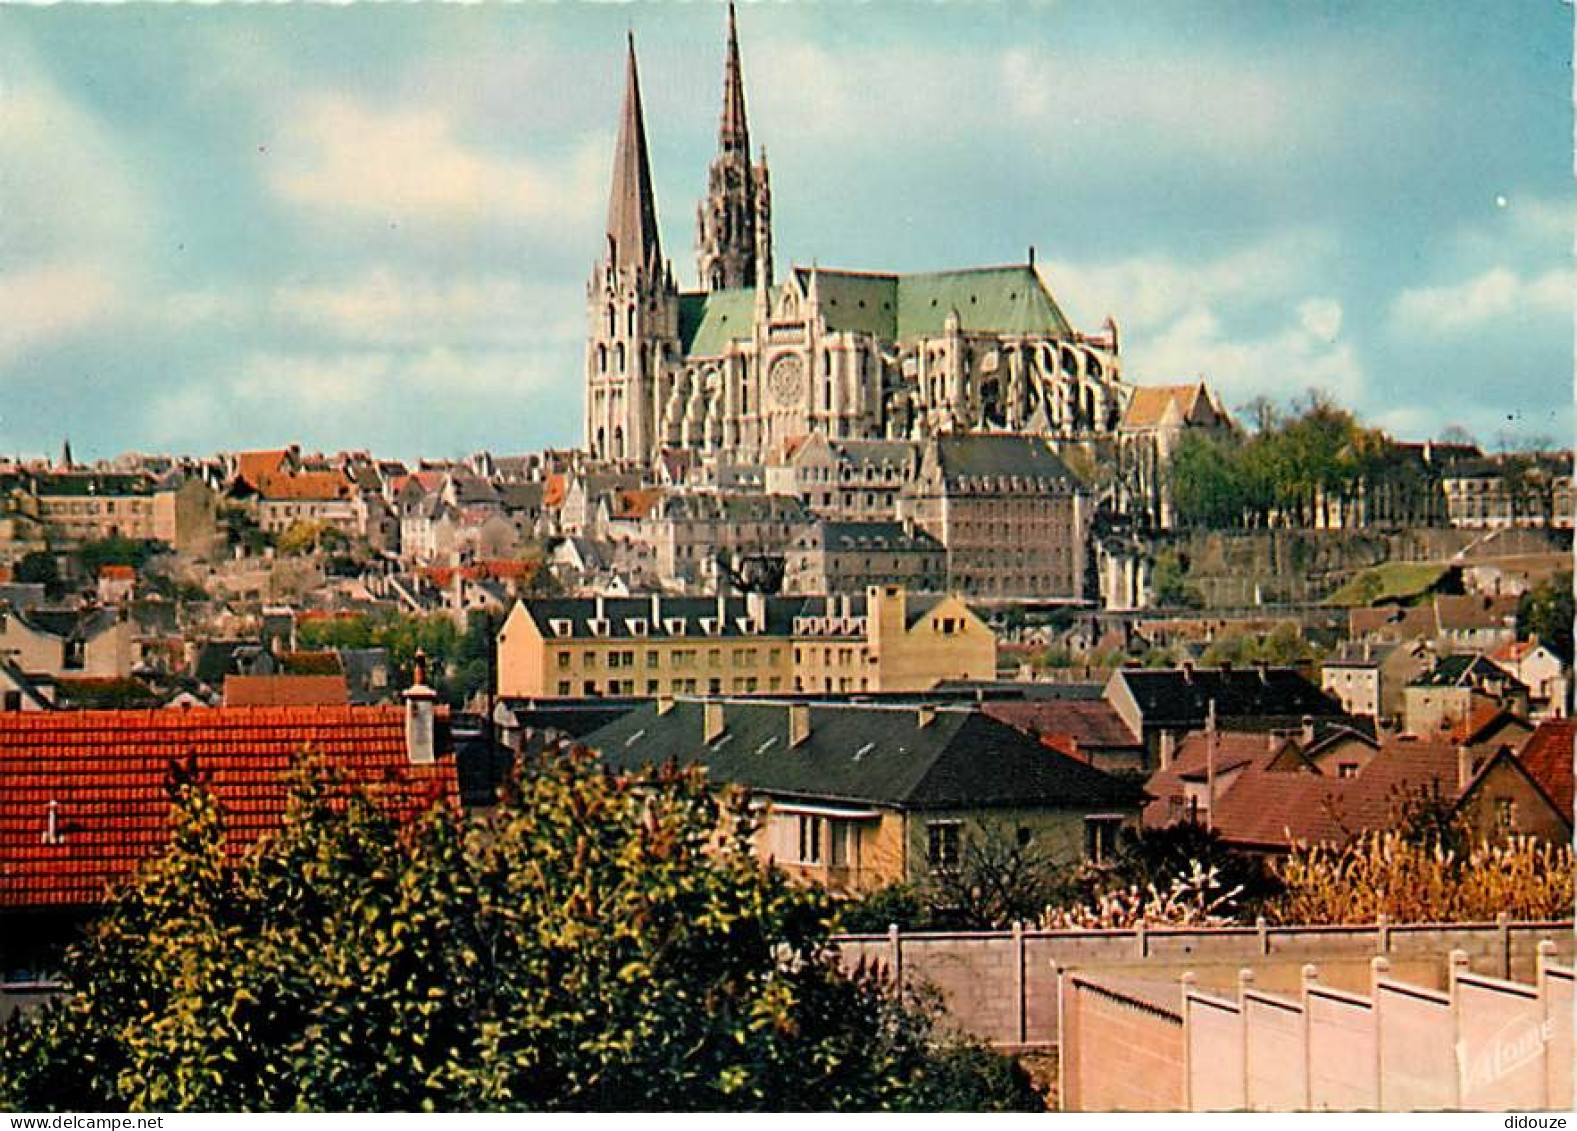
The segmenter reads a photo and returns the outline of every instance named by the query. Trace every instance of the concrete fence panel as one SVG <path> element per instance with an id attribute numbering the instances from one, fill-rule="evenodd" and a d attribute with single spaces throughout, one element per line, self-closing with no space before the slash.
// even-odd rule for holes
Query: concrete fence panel
<path id="1" fill-rule="evenodd" d="M 1242 1010 L 1238 1002 L 1201 994 L 1189 993 L 1184 1000 L 1184 1035 L 1186 1043 L 1188 1093 L 1190 1111 L 1231 1111 L 1246 1109 L 1243 1039 L 1244 1035 Z"/>
<path id="2" fill-rule="evenodd" d="M 1541 982 L 1544 990 L 1546 1031 L 1548 1038 L 1546 1061 L 1547 1098 L 1544 1106 L 1557 1109 L 1571 1109 L 1575 1097 L 1573 1093 L 1574 1027 L 1577 1023 L 1577 1002 L 1574 998 L 1574 970 L 1569 967 L 1559 967 L 1546 963 L 1541 972 Z"/>
<path id="3" fill-rule="evenodd" d="M 1372 1005 L 1369 999 L 1322 986 L 1310 986 L 1305 1000 L 1308 1028 L 1308 1107 L 1315 1111 L 1341 1111 L 1374 1110 L 1378 1108 L 1377 1037 Z"/>
<path id="4" fill-rule="evenodd" d="M 1439 1110 L 1457 1106 L 1457 1076 L 1455 1052 L 1451 1038 L 1454 1027 L 1452 1003 L 1447 994 L 1406 983 L 1377 978 L 1374 997 L 1378 1024 L 1380 1103 L 1383 1110 Z"/>
<path id="5" fill-rule="evenodd" d="M 1306 1027 L 1302 1003 L 1276 995 L 1246 990 L 1242 997 L 1242 1022 L 1244 1029 L 1244 1070 L 1247 1105 L 1251 1110 L 1268 1111 L 1302 1110 L 1308 1108 Z"/>
<path id="6" fill-rule="evenodd" d="M 1070 1037 L 1067 1053 L 1075 1059 L 1063 1066 L 1063 1109 L 1085 1111 L 1172 1111 L 1185 1109 L 1183 1027 L 1180 1009 L 1173 1003 L 1179 995 L 1172 987 L 1139 988 L 1110 980 L 1091 980 L 1068 974 L 1064 979 L 1064 1022 Z"/>
<path id="7" fill-rule="evenodd" d="M 1454 995 L 1457 1014 L 1457 1064 L 1460 1077 L 1459 1106 L 1466 1110 L 1487 1111 L 1536 1109 L 1545 1106 L 1546 1068 L 1545 1006 L 1536 986 L 1503 981 L 1465 973 L 1457 977 Z"/>

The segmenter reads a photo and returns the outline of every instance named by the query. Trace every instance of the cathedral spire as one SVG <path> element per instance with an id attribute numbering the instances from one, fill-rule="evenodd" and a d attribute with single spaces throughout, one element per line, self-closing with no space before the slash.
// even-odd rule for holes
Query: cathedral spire
<path id="1" fill-rule="evenodd" d="M 644 124 L 633 35 L 631 31 L 628 42 L 627 81 L 614 164 L 607 225 L 610 260 L 615 267 L 657 266 L 661 261 L 655 201 Z"/>
<path id="2" fill-rule="evenodd" d="M 724 152 L 733 150 L 744 154 L 748 163 L 749 144 L 742 71 L 740 60 L 734 3 L 728 5 L 728 33 L 725 68 L 723 104 L 719 129 L 719 149 Z"/>
<path id="3" fill-rule="evenodd" d="M 697 268 L 701 289 L 710 291 L 754 286 L 763 256 L 770 276 L 770 198 L 764 165 L 752 168 L 750 152 L 743 77 L 734 4 L 729 3 L 722 107 L 720 116 L 718 152 L 709 169 L 707 194 L 698 207 Z"/>

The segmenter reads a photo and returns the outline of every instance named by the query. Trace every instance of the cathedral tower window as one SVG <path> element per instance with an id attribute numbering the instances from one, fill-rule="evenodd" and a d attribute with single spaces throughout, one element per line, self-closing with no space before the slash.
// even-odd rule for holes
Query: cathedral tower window
<path id="1" fill-rule="evenodd" d="M 607 373 L 607 345 L 599 344 L 597 348 L 597 366 L 599 373 Z"/>
<path id="2" fill-rule="evenodd" d="M 627 314 L 627 334 L 632 337 L 635 335 L 636 317 L 636 312 L 635 308 L 632 304 L 628 309 Z"/>
<path id="3" fill-rule="evenodd" d="M 615 349 L 615 368 L 618 373 L 624 373 L 626 368 L 625 345 L 621 342 L 616 344 Z"/>

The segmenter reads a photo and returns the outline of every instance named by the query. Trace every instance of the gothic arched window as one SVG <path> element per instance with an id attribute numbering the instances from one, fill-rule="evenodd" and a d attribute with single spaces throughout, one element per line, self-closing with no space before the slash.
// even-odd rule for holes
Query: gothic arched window
<path id="1" fill-rule="evenodd" d="M 607 350 L 606 345 L 599 344 L 597 348 L 597 368 L 600 373 L 607 373 Z"/>
<path id="2" fill-rule="evenodd" d="M 627 314 L 627 334 L 632 338 L 635 334 L 636 312 L 635 306 L 631 305 L 628 309 Z"/>
<path id="3" fill-rule="evenodd" d="M 625 372 L 626 364 L 625 345 L 621 342 L 616 344 L 615 349 L 615 371 L 621 374 Z"/>

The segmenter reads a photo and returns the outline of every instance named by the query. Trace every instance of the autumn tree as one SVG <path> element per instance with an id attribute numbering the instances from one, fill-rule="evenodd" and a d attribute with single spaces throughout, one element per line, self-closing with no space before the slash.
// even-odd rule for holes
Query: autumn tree
<path id="1" fill-rule="evenodd" d="M 1021 1070 L 980 1046 L 940 1035 L 931 1015 L 893 997 L 872 974 L 845 975 L 828 945 L 833 909 L 825 893 L 793 884 L 749 851 L 754 817 L 741 797 L 721 796 L 695 772 L 669 768 L 632 780 L 602 772 L 583 751 L 552 750 L 520 764 L 497 808 L 468 819 L 441 805 L 403 825 L 371 794 L 307 767 L 293 781 L 281 829 L 239 856 L 227 850 L 220 810 L 198 782 L 177 785 L 171 848 L 119 894 L 66 963 L 67 995 L 0 1031 L 0 1105 L 13 1110 L 651 1110 L 1029 1108 L 1038 1102 Z"/>

